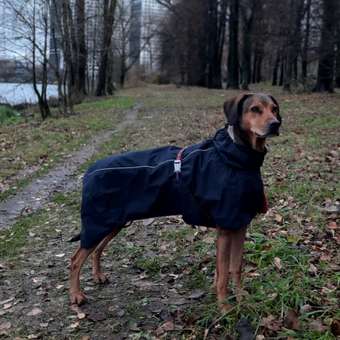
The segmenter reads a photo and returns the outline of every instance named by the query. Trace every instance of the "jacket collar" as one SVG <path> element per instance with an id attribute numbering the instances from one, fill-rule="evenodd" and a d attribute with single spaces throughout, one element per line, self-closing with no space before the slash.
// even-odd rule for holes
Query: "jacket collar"
<path id="1" fill-rule="evenodd" d="M 259 169 L 262 165 L 267 151 L 261 152 L 255 150 L 246 145 L 237 144 L 233 141 L 228 132 L 226 127 L 218 130 L 213 139 L 213 143 L 216 150 L 224 162 L 228 165 L 232 167 L 244 169 Z"/>

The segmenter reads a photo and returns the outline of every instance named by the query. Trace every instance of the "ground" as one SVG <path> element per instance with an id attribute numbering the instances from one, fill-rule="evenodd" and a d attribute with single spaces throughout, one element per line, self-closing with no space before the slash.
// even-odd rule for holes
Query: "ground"
<path id="1" fill-rule="evenodd" d="M 78 310 L 70 308 L 67 294 L 69 257 L 77 246 L 66 241 L 79 231 L 80 184 L 70 191 L 54 189 L 38 210 L 18 217 L 15 224 L 0 231 L 0 338 L 35 339 L 236 339 L 238 332 L 245 334 L 249 326 L 259 339 L 336 339 L 340 328 L 339 296 L 340 268 L 339 244 L 339 159 L 340 151 L 339 128 L 340 94 L 326 95 L 312 94 L 288 95 L 262 84 L 252 90 L 271 91 L 280 102 L 283 119 L 282 135 L 270 141 L 263 174 L 271 209 L 266 215 L 259 216 L 249 228 L 246 245 L 244 287 L 248 293 L 239 305 L 230 297 L 234 309 L 222 316 L 216 305 L 212 288 L 215 252 L 215 231 L 186 226 L 179 217 L 163 218 L 136 222 L 119 234 L 108 248 L 103 263 L 110 280 L 110 284 L 97 286 L 93 283 L 89 264 L 83 270 L 82 285 L 90 301 Z M 33 180 L 66 161 L 67 155 L 82 147 L 92 137 L 113 128 L 132 110 L 138 110 L 136 119 L 100 145 L 91 159 L 84 162 L 69 179 L 79 178 L 90 161 L 116 152 L 169 144 L 188 145 L 212 135 L 216 129 L 224 124 L 222 105 L 226 97 L 232 97 L 237 92 L 166 86 L 146 86 L 142 88 L 124 90 L 113 99 L 82 104 L 78 109 L 79 115 L 66 118 L 51 119 L 41 124 L 33 120 L 15 122 L 1 127 L 1 160 L 7 164 L 0 173 L 1 198 L 3 203 Z M 24 168 L 34 169 L 27 176 L 21 175 Z"/>

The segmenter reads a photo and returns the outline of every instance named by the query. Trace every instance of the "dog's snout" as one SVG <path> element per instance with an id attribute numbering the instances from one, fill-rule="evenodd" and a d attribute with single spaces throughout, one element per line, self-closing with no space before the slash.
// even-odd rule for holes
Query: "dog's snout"
<path id="1" fill-rule="evenodd" d="M 277 134 L 279 133 L 279 129 L 281 124 L 278 120 L 274 120 L 276 121 L 271 122 L 269 126 L 269 130 L 271 134 Z"/>

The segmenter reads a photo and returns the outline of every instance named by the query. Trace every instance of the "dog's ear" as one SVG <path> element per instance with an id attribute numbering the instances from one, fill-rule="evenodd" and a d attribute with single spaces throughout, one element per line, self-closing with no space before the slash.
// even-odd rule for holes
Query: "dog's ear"
<path id="1" fill-rule="evenodd" d="M 277 106 L 278 109 L 277 118 L 279 121 L 280 123 L 282 120 L 282 119 L 280 115 L 280 107 L 277 101 L 272 95 L 268 95 L 276 106 Z"/>
<path id="2" fill-rule="evenodd" d="M 235 126 L 239 124 L 239 121 L 243 111 L 243 105 L 246 99 L 252 96 L 254 94 L 250 93 L 246 93 L 248 94 L 242 94 L 233 98 L 229 100 L 224 103 L 224 112 L 227 119 L 229 125 L 233 125 Z"/>

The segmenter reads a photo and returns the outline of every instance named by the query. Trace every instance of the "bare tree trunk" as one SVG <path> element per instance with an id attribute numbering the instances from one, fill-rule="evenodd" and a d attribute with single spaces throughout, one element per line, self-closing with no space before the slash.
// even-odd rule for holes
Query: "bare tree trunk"
<path id="1" fill-rule="evenodd" d="M 231 88 L 238 89 L 239 87 L 239 64 L 238 41 L 238 30 L 239 8 L 239 4 L 238 0 L 230 0 L 230 7 L 229 30 L 229 44 L 228 67 L 228 77 L 227 88 Z"/>
<path id="2" fill-rule="evenodd" d="M 336 36 L 336 59 L 335 78 L 335 83 L 336 87 L 340 88 L 340 23 L 338 19 L 337 23 Z M 340 13 L 340 5 L 338 5 L 337 12 L 337 17 L 339 17 Z"/>
<path id="3" fill-rule="evenodd" d="M 304 84 L 306 81 L 307 76 L 308 58 L 309 40 L 310 34 L 310 30 L 311 4 L 311 0 L 307 0 L 306 7 L 306 25 L 304 39 L 302 51 L 302 62 L 301 66 L 302 80 Z"/>
<path id="4" fill-rule="evenodd" d="M 279 86 L 283 86 L 284 79 L 285 69 L 286 61 L 285 63 L 285 58 L 281 58 L 280 69 L 280 73 Z"/>
<path id="5" fill-rule="evenodd" d="M 75 5 L 76 29 L 76 37 L 77 41 L 76 45 L 77 49 L 76 74 L 76 88 L 80 95 L 86 95 L 86 80 L 87 58 L 87 53 L 85 37 L 85 0 L 76 0 Z"/>
<path id="6" fill-rule="evenodd" d="M 320 56 L 318 69 L 317 82 L 315 86 L 314 91 L 323 92 L 334 92 L 334 72 L 335 50 L 335 40 L 336 22 L 337 18 L 336 16 L 338 3 L 336 2 L 339 0 L 323 0 L 323 19 L 322 24 L 320 45 L 319 52 Z"/>
<path id="7" fill-rule="evenodd" d="M 340 88 L 340 24 L 338 21 L 337 37 L 336 48 L 337 46 L 336 58 L 336 62 L 335 79 L 335 83 L 336 87 Z"/>
<path id="8" fill-rule="evenodd" d="M 208 47 L 207 65 L 208 69 L 207 80 L 207 84 L 206 84 L 208 88 L 222 88 L 222 83 L 221 66 L 225 33 L 227 1 L 223 0 L 219 3 L 219 1 L 215 0 L 209 0 L 208 5 L 208 37 L 207 41 Z"/>
<path id="9" fill-rule="evenodd" d="M 46 90 L 47 92 L 47 36 L 48 32 L 47 19 L 47 13 L 46 16 L 46 25 L 44 28 L 44 36 L 43 59 L 43 68 L 42 87 L 40 92 L 38 88 L 37 76 L 36 61 L 37 44 L 36 23 L 36 3 L 34 0 L 33 5 L 32 40 L 32 70 L 33 88 L 36 95 L 37 95 L 39 108 L 41 116 L 44 121 L 50 115 L 50 111 L 47 99 Z"/>
<path id="10" fill-rule="evenodd" d="M 278 84 L 278 75 L 280 64 L 280 52 L 278 52 L 276 57 L 275 62 L 273 69 L 272 80 L 272 86 L 277 86 Z"/>
<path id="11" fill-rule="evenodd" d="M 290 0 L 290 19 L 288 28 L 287 43 L 288 50 L 287 55 L 287 66 L 285 70 L 283 89 L 286 91 L 291 91 L 291 83 L 294 73 L 294 64 L 296 61 L 298 55 L 300 44 L 300 37 L 301 23 L 303 11 L 303 0 Z"/>
<path id="12" fill-rule="evenodd" d="M 110 58 L 110 53 L 112 41 L 113 28 L 114 18 L 114 14 L 116 6 L 116 0 L 104 0 L 104 17 L 103 32 L 102 47 L 100 61 L 98 77 L 98 82 L 96 91 L 96 95 L 99 96 L 107 95 L 111 90 L 109 89 L 113 88 L 112 84 L 108 84 L 109 78 L 108 71 L 109 65 L 112 61 L 112 58 Z"/>
<path id="13" fill-rule="evenodd" d="M 63 42 L 64 68 L 64 91 L 65 95 L 64 100 L 66 101 L 65 106 L 70 109 L 70 113 L 73 114 L 73 101 L 74 81 L 74 77 L 75 73 L 72 52 L 72 48 L 71 43 L 72 43 L 71 20 L 73 18 L 70 18 L 71 13 L 70 9 L 70 5 L 68 0 L 63 0 L 62 5 L 62 20 Z"/>
<path id="14" fill-rule="evenodd" d="M 242 71 L 241 88 L 245 90 L 249 90 L 249 84 L 251 80 L 251 65 L 252 43 L 252 37 L 251 37 L 254 12 L 254 4 L 253 0 L 251 1 L 241 7 L 242 21 L 242 41 L 243 39 L 242 48 Z"/>

